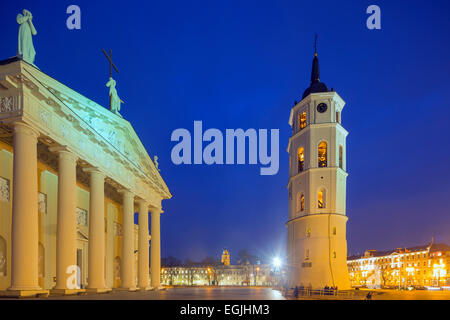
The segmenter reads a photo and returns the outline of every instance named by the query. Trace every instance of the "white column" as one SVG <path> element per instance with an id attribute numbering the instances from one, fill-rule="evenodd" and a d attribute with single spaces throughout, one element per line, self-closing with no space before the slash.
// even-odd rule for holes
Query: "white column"
<path id="1" fill-rule="evenodd" d="M 134 242 L 134 195 L 128 190 L 119 190 L 123 197 L 123 222 L 122 253 L 121 278 L 121 288 L 133 291 L 136 290 L 135 271 Z"/>
<path id="2" fill-rule="evenodd" d="M 26 124 L 16 122 L 14 128 L 13 181 L 12 213 L 11 254 L 12 259 L 11 268 L 11 287 L 7 290 L 14 291 L 40 290 L 38 283 L 38 195 L 37 175 L 37 138 L 39 133 Z"/>
<path id="3" fill-rule="evenodd" d="M 161 288 L 160 281 L 161 254 L 160 235 L 160 216 L 163 211 L 159 208 L 153 208 L 150 209 L 151 213 L 151 286 L 155 289 Z"/>
<path id="4" fill-rule="evenodd" d="M 141 290 L 149 290 L 149 244 L 148 215 L 148 203 L 143 200 L 138 201 L 139 207 L 139 214 L 138 218 L 139 226 L 139 245 L 138 252 L 139 256 L 138 265 L 138 285 Z"/>
<path id="5" fill-rule="evenodd" d="M 76 173 L 77 157 L 65 147 L 53 147 L 50 151 L 57 151 L 59 160 L 58 181 L 57 225 L 56 254 L 56 282 L 55 291 L 60 291 L 64 293 L 76 292 L 79 287 L 75 281 L 74 271 L 77 265 L 76 256 Z"/>
<path id="6" fill-rule="evenodd" d="M 88 290 L 98 292 L 107 291 L 105 284 L 105 224 L 104 189 L 105 175 L 96 168 L 87 168 L 83 170 L 90 173 L 90 194 L 89 217 L 89 232 L 88 255 Z"/>

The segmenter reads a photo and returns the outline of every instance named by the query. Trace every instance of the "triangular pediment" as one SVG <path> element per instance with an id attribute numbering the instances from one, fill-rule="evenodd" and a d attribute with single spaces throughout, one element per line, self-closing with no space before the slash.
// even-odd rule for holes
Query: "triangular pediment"
<path id="1" fill-rule="evenodd" d="M 145 176 L 152 182 L 163 198 L 170 198 L 171 194 L 154 163 L 130 123 L 130 122 L 117 115 L 100 105 L 75 91 L 32 66 L 27 64 L 22 61 L 23 73 L 25 77 L 41 90 L 43 88 L 50 93 L 50 99 L 47 97 L 47 104 L 62 104 L 71 110 L 78 118 L 94 132 L 102 137 L 109 150 L 112 152 L 120 154 L 121 158 L 128 160 L 136 171 Z"/>
<path id="2" fill-rule="evenodd" d="M 84 233 L 84 232 L 79 229 L 77 229 L 77 239 L 80 240 L 86 240 L 87 242 L 88 238 L 88 235 Z"/>

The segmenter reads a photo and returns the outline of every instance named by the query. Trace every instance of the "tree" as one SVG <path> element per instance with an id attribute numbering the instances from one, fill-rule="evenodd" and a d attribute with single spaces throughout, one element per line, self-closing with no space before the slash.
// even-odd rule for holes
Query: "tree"
<path id="1" fill-rule="evenodd" d="M 181 260 L 178 259 L 172 256 L 168 256 L 170 257 L 162 258 L 161 261 L 161 265 L 164 267 L 172 267 L 181 266 L 182 264 Z"/>
<path id="2" fill-rule="evenodd" d="M 201 264 L 215 266 L 221 264 L 219 260 L 219 259 L 207 256 L 206 258 L 201 261 Z"/>
<path id="3" fill-rule="evenodd" d="M 257 264 L 257 263 L 259 260 L 260 259 L 256 256 L 249 253 L 247 249 L 242 249 L 244 250 L 240 250 L 237 256 L 237 264 L 241 265 L 250 264 Z"/>

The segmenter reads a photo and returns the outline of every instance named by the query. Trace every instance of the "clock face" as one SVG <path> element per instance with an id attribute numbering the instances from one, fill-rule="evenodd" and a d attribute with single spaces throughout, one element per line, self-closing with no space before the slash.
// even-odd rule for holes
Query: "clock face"
<path id="1" fill-rule="evenodd" d="M 322 113 L 326 112 L 327 108 L 327 104 L 323 103 L 320 103 L 317 107 L 317 111 L 321 113 Z"/>

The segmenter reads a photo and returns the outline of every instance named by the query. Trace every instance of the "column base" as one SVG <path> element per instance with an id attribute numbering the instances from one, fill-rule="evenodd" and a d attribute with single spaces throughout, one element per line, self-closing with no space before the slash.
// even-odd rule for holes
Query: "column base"
<path id="1" fill-rule="evenodd" d="M 140 287 L 136 290 L 141 291 L 148 291 L 153 290 L 153 287 L 147 286 L 149 287 L 141 288 Z"/>
<path id="2" fill-rule="evenodd" d="M 8 289 L 4 291 L 0 291 L 0 295 L 1 297 L 22 298 L 43 297 L 48 297 L 49 294 L 49 290 L 39 289 L 20 289 L 8 288 Z"/>
<path id="3" fill-rule="evenodd" d="M 152 290 L 155 291 L 166 290 L 166 288 L 162 286 L 157 286 L 159 287 L 152 287 L 151 291 Z"/>
<path id="4" fill-rule="evenodd" d="M 85 293 L 87 291 L 84 289 L 54 289 L 50 290 L 50 292 L 51 295 L 80 295 Z"/>
<path id="5" fill-rule="evenodd" d="M 113 291 L 126 291 L 133 292 L 138 291 L 138 288 L 136 287 L 132 287 L 128 288 L 124 287 L 125 288 L 120 287 L 118 288 L 114 288 Z"/>
<path id="6" fill-rule="evenodd" d="M 88 294 L 96 294 L 107 293 L 112 292 L 112 289 L 110 288 L 90 288 L 86 289 L 86 291 Z"/>

